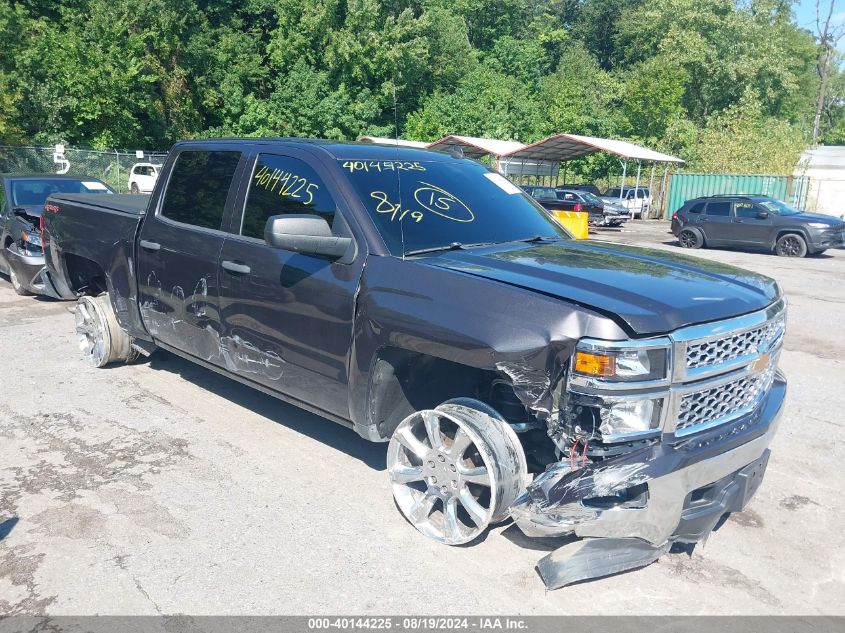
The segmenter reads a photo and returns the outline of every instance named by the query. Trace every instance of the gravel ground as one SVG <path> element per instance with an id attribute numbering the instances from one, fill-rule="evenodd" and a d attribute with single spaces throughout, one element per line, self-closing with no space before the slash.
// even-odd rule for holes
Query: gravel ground
<path id="1" fill-rule="evenodd" d="M 548 593 L 532 567 L 556 542 L 524 539 L 514 526 L 499 526 L 475 546 L 448 548 L 427 540 L 405 523 L 394 506 L 384 470 L 385 446 L 367 443 L 350 431 L 162 352 L 140 364 L 96 370 L 79 363 L 68 304 L 15 296 L 8 283 L 0 282 L 0 347 L 4 386 L 0 395 L 0 614 L 303 614 L 359 613 L 476 614 L 845 614 L 845 513 L 838 499 L 845 486 L 843 443 L 838 436 L 845 421 L 845 327 L 845 250 L 796 261 L 760 254 L 704 250 L 691 254 L 749 268 L 777 278 L 790 302 L 788 333 L 781 364 L 791 383 L 788 402 L 765 481 L 746 513 L 733 515 L 693 553 L 670 554 L 648 568 Z M 596 238 L 678 250 L 663 223 L 638 221 L 621 231 L 602 231 Z"/>

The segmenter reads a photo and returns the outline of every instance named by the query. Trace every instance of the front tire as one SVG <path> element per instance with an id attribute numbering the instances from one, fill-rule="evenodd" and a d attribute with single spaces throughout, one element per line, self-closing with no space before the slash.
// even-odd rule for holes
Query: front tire
<path id="1" fill-rule="evenodd" d="M 491 407 L 473 399 L 457 399 L 445 402 L 434 409 L 415 412 L 400 423 L 392 435 L 387 454 L 387 468 L 396 504 L 408 521 L 421 533 L 441 543 L 456 545 L 467 543 L 479 537 L 490 524 L 499 522 L 508 517 L 510 506 L 522 490 L 527 477 L 526 459 L 518 437 L 504 419 Z"/>
<path id="2" fill-rule="evenodd" d="M 132 182 L 134 183 L 131 183 L 130 190 L 132 194 L 139 194 L 140 192 L 139 188 L 137 184 L 137 183 Z"/>
<path id="3" fill-rule="evenodd" d="M 790 233 L 782 236 L 776 241 L 775 252 L 777 256 L 786 257 L 806 257 L 808 249 L 806 242 L 801 235 Z"/>
<path id="4" fill-rule="evenodd" d="M 680 244 L 683 248 L 697 249 L 702 247 L 704 243 L 702 235 L 697 231 L 690 229 L 685 229 L 680 232 L 678 239 Z"/>
<path id="5" fill-rule="evenodd" d="M 31 296 L 32 294 L 20 281 L 17 276 L 13 268 L 10 265 L 9 272 L 9 277 L 13 288 L 17 295 L 22 296 Z"/>
<path id="6" fill-rule="evenodd" d="M 130 337 L 118 324 L 107 293 L 96 297 L 84 296 L 79 299 L 74 312 L 78 344 L 84 361 L 94 367 L 101 368 L 113 362 L 130 362 L 138 355 L 132 347 Z"/>

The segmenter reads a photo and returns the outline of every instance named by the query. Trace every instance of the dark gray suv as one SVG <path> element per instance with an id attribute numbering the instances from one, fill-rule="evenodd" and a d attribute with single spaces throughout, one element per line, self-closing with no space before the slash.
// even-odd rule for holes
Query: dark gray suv
<path id="1" fill-rule="evenodd" d="M 833 216 L 805 213 L 771 197 L 760 195 L 743 196 L 739 195 L 720 196 L 699 197 L 688 201 L 672 216 L 671 231 L 679 240 L 681 246 L 687 248 L 699 248 L 704 246 L 760 249 L 787 257 L 801 257 L 820 254 L 827 249 L 845 246 L 845 221 Z"/>

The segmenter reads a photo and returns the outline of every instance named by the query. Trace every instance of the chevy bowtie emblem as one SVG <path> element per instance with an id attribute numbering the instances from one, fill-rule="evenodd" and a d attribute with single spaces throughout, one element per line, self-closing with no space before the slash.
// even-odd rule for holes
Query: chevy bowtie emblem
<path id="1" fill-rule="evenodd" d="M 751 369 L 755 372 L 762 371 L 768 368 L 770 361 L 770 352 L 765 352 L 757 359 L 751 364 Z"/>

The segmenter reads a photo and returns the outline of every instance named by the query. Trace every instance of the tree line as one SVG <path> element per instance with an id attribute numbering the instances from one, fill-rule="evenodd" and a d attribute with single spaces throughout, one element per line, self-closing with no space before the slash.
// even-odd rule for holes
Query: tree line
<path id="1" fill-rule="evenodd" d="M 530 142 L 559 131 L 627 139 L 683 157 L 692 170 L 789 173 L 811 138 L 818 98 L 820 58 L 827 52 L 811 32 L 794 24 L 791 1 L 781 0 L 109 0 L 0 0 L 0 144 L 66 144 L 99 148 L 165 148 L 178 139 L 221 136 L 305 136 L 350 139 L 366 134 L 432 141 L 450 132 Z M 818 130 L 822 143 L 845 143 L 845 79 L 835 58 Z M 579 166 L 584 173 L 608 168 L 608 157 L 595 157 Z"/>

